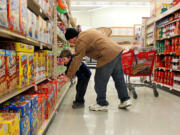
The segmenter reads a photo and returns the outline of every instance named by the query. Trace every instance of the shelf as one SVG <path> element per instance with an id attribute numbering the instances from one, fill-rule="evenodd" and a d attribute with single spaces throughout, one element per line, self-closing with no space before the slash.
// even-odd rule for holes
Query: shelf
<path id="1" fill-rule="evenodd" d="M 26 91 L 34 86 L 32 83 L 31 85 L 21 88 L 15 90 L 11 92 L 1 96 L 0 99 L 0 104 L 14 97 L 15 96 L 16 96 Z M 44 81 L 47 80 L 46 78 L 41 80 L 37 82 L 36 81 L 36 85 L 39 84 Z"/>
<path id="2" fill-rule="evenodd" d="M 169 36 L 164 38 L 158 39 L 156 40 L 159 41 L 160 41 L 173 38 L 175 37 L 179 37 L 180 35 L 172 35 L 174 36 Z"/>
<path id="3" fill-rule="evenodd" d="M 153 82 L 161 86 L 162 88 L 162 86 L 170 89 L 171 90 L 179 91 L 180 93 L 180 89 L 175 87 L 164 84 L 155 82 L 154 80 Z"/>
<path id="4" fill-rule="evenodd" d="M 156 18 L 150 18 L 147 20 L 146 27 L 148 27 L 154 23 L 155 19 Z M 148 21 L 149 20 L 151 21 Z"/>
<path id="5" fill-rule="evenodd" d="M 180 72 L 180 69 L 176 69 L 178 70 L 168 68 L 162 67 L 157 67 L 159 68 L 156 67 L 155 69 L 166 71 L 171 71 L 169 72 L 175 71 L 176 72 Z"/>
<path id="6" fill-rule="evenodd" d="M 50 44 L 45 43 L 35 40 L 30 37 L 23 35 L 22 34 L 18 32 L 14 32 L 8 29 L 9 28 L 0 27 L 0 37 L 4 38 L 9 39 L 16 42 L 20 42 L 30 45 L 37 46 L 41 48 L 43 47 L 51 49 L 52 47 L 52 45 Z"/>
<path id="7" fill-rule="evenodd" d="M 180 17 L 179 19 L 177 19 L 173 21 L 166 23 L 160 26 L 157 26 L 157 28 L 161 28 L 165 26 L 169 25 L 175 22 L 180 21 Z"/>
<path id="8" fill-rule="evenodd" d="M 157 17 L 156 18 L 155 20 L 156 22 L 160 20 L 165 17 L 166 17 L 171 14 L 179 10 L 180 8 L 180 4 L 177 5 L 171 8 L 162 14 Z"/>
<path id="9" fill-rule="evenodd" d="M 163 86 L 168 88 L 173 89 L 173 87 L 165 84 L 155 82 L 154 80 L 153 82 L 161 86 L 162 87 Z"/>
<path id="10" fill-rule="evenodd" d="M 69 89 L 70 83 L 71 82 L 67 82 L 64 86 L 65 88 L 67 83 L 68 83 L 69 87 L 68 85 L 67 89 L 65 89 L 63 93 L 62 94 L 62 95 L 57 103 L 55 107 L 55 109 L 48 120 L 45 121 L 42 126 L 41 129 L 39 129 L 38 135 L 43 135 L 46 131 L 47 130 L 49 125 L 53 119 L 56 113 L 56 111 L 59 107 L 63 100 Z"/>
<path id="11" fill-rule="evenodd" d="M 153 34 L 153 31 L 149 31 L 151 32 L 147 32 L 146 36 L 147 35 Z"/>
<path id="12" fill-rule="evenodd" d="M 52 20 L 52 19 L 40 6 L 37 2 L 38 1 L 33 0 L 29 0 L 27 1 L 28 3 L 27 4 L 29 9 L 33 12 L 38 16 L 40 16 L 45 20 Z"/>

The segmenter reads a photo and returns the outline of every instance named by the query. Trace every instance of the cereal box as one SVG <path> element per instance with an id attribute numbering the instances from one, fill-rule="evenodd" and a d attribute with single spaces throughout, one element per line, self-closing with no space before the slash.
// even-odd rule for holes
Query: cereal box
<path id="1" fill-rule="evenodd" d="M 26 45 L 26 52 L 30 53 L 34 53 L 34 46 L 28 45 Z"/>
<path id="2" fill-rule="evenodd" d="M 31 37 L 32 37 L 32 12 L 29 10 L 27 10 L 27 20 L 28 18 L 27 27 L 27 35 Z"/>
<path id="3" fill-rule="evenodd" d="M 27 0 L 19 0 L 20 3 L 19 6 L 20 4 L 19 17 L 20 31 L 22 34 L 26 34 L 27 32 Z"/>
<path id="4" fill-rule="evenodd" d="M 6 93 L 7 91 L 6 92 L 7 87 L 6 76 L 5 69 L 6 71 L 5 62 L 5 50 L 0 49 L 0 96 Z"/>
<path id="5" fill-rule="evenodd" d="M 7 132 L 7 135 L 19 135 L 20 133 L 20 125 L 19 127 L 20 123 L 19 125 L 20 121 L 20 117 L 19 115 L 21 114 L 17 113 L 11 113 L 5 112 L 7 113 L 0 113 L 0 125 L 4 125 L 3 124 L 7 127 L 4 128 L 7 128 L 3 131 L 7 131 L 5 133 Z M 3 133 L 2 135 L 4 135 Z"/>
<path id="6" fill-rule="evenodd" d="M 33 13 L 31 14 L 32 16 L 31 20 L 32 18 L 32 25 L 31 23 L 32 27 L 32 37 L 35 39 L 37 39 L 37 37 L 36 33 L 37 35 L 36 30 L 36 15 Z"/>
<path id="7" fill-rule="evenodd" d="M 37 107 L 38 103 L 38 96 L 36 95 L 24 95 L 20 98 L 26 101 L 29 101 L 30 103 L 30 130 L 31 128 L 30 133 L 30 135 L 36 135 L 38 128 L 37 129 L 38 125 L 38 105 Z"/>
<path id="8" fill-rule="evenodd" d="M 2 125 L 0 121 L 0 135 L 10 135 L 8 133 L 8 129 L 7 124 L 3 123 Z"/>
<path id="9" fill-rule="evenodd" d="M 35 83 L 34 67 L 34 54 L 32 53 L 28 53 L 27 56 L 28 70 L 28 77 L 27 75 L 28 79 L 28 85 L 33 83 L 34 81 Z"/>
<path id="10" fill-rule="evenodd" d="M 9 110 L 10 112 L 15 111 L 15 112 L 20 113 L 20 135 L 30 135 L 30 103 L 26 101 L 19 100 L 19 99 L 15 97 L 15 98 L 10 101 L 5 103 L 0 106 L 0 110 L 5 110 L 5 111 Z"/>
<path id="11" fill-rule="evenodd" d="M 16 55 L 16 51 L 6 50 L 5 58 L 6 60 L 6 65 L 5 63 L 6 67 L 7 83 L 7 90 L 9 91 L 15 89 L 17 86 L 17 68 Z"/>
<path id="12" fill-rule="evenodd" d="M 39 79 L 39 73 L 38 75 L 39 71 L 38 65 L 39 67 L 38 60 L 38 52 L 35 52 L 34 55 L 34 69 L 35 81 L 38 81 Z"/>
<path id="13" fill-rule="evenodd" d="M 7 27 L 8 26 L 7 13 L 7 0 L 0 0 L 0 25 L 3 26 Z"/>
<path id="14" fill-rule="evenodd" d="M 45 62 L 46 66 L 45 64 L 46 77 L 52 76 L 51 75 L 50 69 L 51 67 L 50 63 L 51 51 L 46 50 L 44 51 L 45 57 Z"/>
<path id="15" fill-rule="evenodd" d="M 28 73 L 28 68 L 27 57 L 27 53 L 21 52 L 17 52 L 17 56 L 18 70 L 19 77 L 18 82 L 18 88 L 21 88 L 27 85 L 28 83 L 28 77 L 27 79 Z"/>
<path id="16" fill-rule="evenodd" d="M 8 2 L 7 6 L 8 4 L 8 9 L 7 12 L 8 10 L 8 14 L 9 28 L 12 30 L 20 32 L 19 31 L 19 0 L 10 0 L 6 1 Z"/>

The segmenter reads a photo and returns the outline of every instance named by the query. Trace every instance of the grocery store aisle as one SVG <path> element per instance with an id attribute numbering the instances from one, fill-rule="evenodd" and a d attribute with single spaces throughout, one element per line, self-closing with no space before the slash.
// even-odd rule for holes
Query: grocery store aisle
<path id="1" fill-rule="evenodd" d="M 92 77 L 88 89 L 86 96 L 86 101 L 85 108 L 81 109 L 77 109 L 75 110 L 71 108 L 73 99 L 74 101 L 75 89 L 69 91 L 62 104 L 54 120 L 50 126 L 48 131 L 46 135 L 121 135 L 161 135 L 159 134 L 166 135 L 180 135 L 180 129 L 179 127 L 180 123 L 180 98 L 163 91 L 159 91 L 159 98 L 155 98 L 151 89 L 143 87 L 137 89 L 138 96 L 139 96 L 137 100 L 133 100 L 133 106 L 126 110 L 122 110 L 118 109 L 119 100 L 117 98 L 117 94 L 115 90 L 113 81 L 111 79 L 108 85 L 108 92 L 107 97 L 110 104 L 108 112 L 93 112 L 89 111 L 88 106 L 95 103 L 96 95 L 93 88 L 94 84 L 93 76 Z"/>

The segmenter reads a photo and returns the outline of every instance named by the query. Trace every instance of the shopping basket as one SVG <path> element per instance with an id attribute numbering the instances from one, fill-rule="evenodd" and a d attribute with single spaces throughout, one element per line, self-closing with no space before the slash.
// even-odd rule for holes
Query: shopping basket
<path id="1" fill-rule="evenodd" d="M 157 97 L 158 97 L 159 94 L 158 94 L 156 86 L 153 82 L 152 84 L 151 78 L 154 64 L 156 54 L 156 50 L 155 50 L 151 48 L 133 48 L 135 49 L 130 49 L 129 51 L 122 54 L 122 62 L 123 72 L 127 75 L 128 79 L 126 79 L 127 86 L 130 92 L 131 91 L 133 94 L 133 96 L 136 100 L 137 96 L 134 86 L 135 87 L 140 87 L 144 86 L 148 87 L 153 88 L 154 96 Z M 130 79 L 130 77 L 146 77 L 144 76 L 148 76 L 150 81 L 147 83 L 135 84 L 131 84 Z"/>

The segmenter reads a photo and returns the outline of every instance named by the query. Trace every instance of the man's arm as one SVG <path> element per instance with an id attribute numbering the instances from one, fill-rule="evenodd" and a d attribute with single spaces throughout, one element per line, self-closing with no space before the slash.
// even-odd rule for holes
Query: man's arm
<path id="1" fill-rule="evenodd" d="M 85 55 L 86 49 L 84 44 L 82 43 L 80 43 L 76 45 L 75 51 L 76 53 L 72 61 L 72 63 L 71 63 L 67 73 L 67 75 L 69 78 L 73 78 L 75 75 L 75 74 L 79 68 L 81 64 L 81 62 L 83 58 Z"/>

